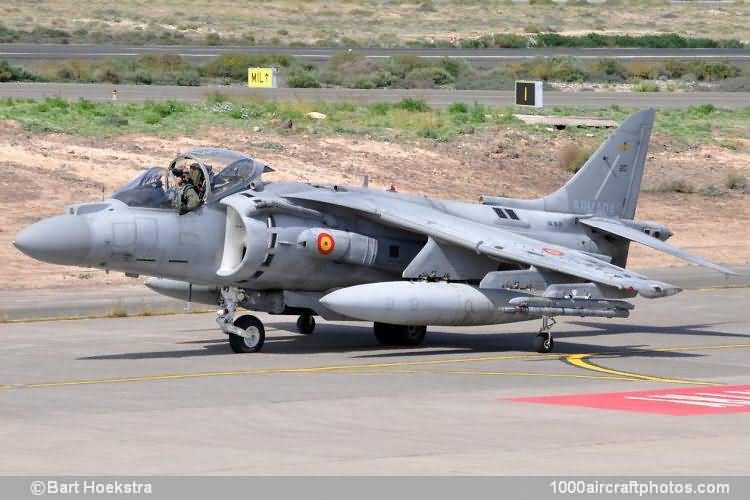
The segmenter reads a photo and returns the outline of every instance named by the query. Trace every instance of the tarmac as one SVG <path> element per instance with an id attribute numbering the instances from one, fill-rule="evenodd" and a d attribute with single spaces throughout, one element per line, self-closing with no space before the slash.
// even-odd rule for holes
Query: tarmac
<path id="1" fill-rule="evenodd" d="M 250 88 L 240 85 L 208 85 L 194 86 L 75 83 L 0 82 L 0 98 L 39 99 L 59 97 L 71 100 L 83 99 L 112 102 L 115 90 L 118 102 L 133 102 L 175 100 L 194 103 L 203 102 L 212 94 L 217 92 L 231 96 L 275 100 L 296 99 L 317 102 L 351 102 L 363 104 L 381 102 L 397 102 L 406 98 L 418 98 L 437 108 L 444 108 L 455 102 L 476 103 L 489 106 L 511 106 L 515 101 L 515 92 L 510 90 L 395 89 L 288 88 L 264 89 Z M 626 108 L 684 108 L 709 102 L 719 108 L 732 109 L 750 106 L 750 93 L 746 92 L 608 92 L 565 92 L 544 90 L 544 106 L 576 106 L 592 108 L 599 108 L 617 105 Z"/>
<path id="2" fill-rule="evenodd" d="M 741 48 L 668 49 L 652 48 L 534 48 L 528 49 L 494 48 L 472 49 L 444 48 L 431 49 L 407 48 L 358 48 L 354 51 L 369 59 L 380 59 L 406 54 L 435 59 L 458 58 L 476 64 L 494 64 L 500 62 L 512 62 L 540 57 L 572 57 L 580 59 L 655 60 L 714 60 L 744 62 L 750 60 L 750 50 Z M 0 58 L 14 61 L 35 60 L 84 59 L 122 57 L 137 57 L 147 55 L 177 55 L 197 63 L 224 54 L 283 54 L 298 58 L 310 63 L 321 63 L 346 50 L 341 48 L 230 46 L 223 47 L 174 45 L 136 46 L 100 44 L 49 44 L 3 43 L 0 47 Z"/>
<path id="3" fill-rule="evenodd" d="M 261 353 L 233 355 L 210 314 L 0 323 L 0 474 L 385 475 L 559 475 L 578 474 L 745 475 L 750 461 L 750 442 L 747 438 L 748 405 L 707 404 L 682 408 L 721 412 L 676 415 L 642 410 L 643 400 L 625 409 L 521 401 L 516 398 L 607 393 L 617 399 L 623 391 L 686 390 L 711 394 L 750 383 L 750 287 L 694 289 L 660 300 L 634 299 L 637 306 L 630 319 L 560 319 L 554 330 L 557 348 L 550 355 L 529 352 L 539 321 L 477 328 L 430 328 L 424 347 L 389 349 L 377 345 L 369 324 L 319 322 L 314 335 L 296 334 L 293 317 L 258 316 L 266 323 L 266 343 Z M 702 280 L 685 278 L 697 286 Z"/>

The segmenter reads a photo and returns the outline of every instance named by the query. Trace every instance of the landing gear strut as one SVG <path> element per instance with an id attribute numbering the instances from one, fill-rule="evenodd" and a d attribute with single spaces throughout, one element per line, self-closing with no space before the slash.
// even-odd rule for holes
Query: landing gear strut
<path id="1" fill-rule="evenodd" d="M 400 325 L 395 325 L 375 322 L 374 325 L 374 333 L 376 338 L 381 345 L 402 346 L 417 346 L 423 343 L 426 333 L 426 326 Z"/>
<path id="2" fill-rule="evenodd" d="M 552 316 L 542 316 L 542 325 L 537 336 L 535 338 L 533 344 L 535 351 L 541 353 L 548 353 L 552 351 L 554 347 L 554 341 L 551 332 L 551 327 L 557 323 Z"/>
<path id="3" fill-rule="evenodd" d="M 314 332 L 316 324 L 314 317 L 310 314 L 303 314 L 298 317 L 296 324 L 297 329 L 299 333 L 307 335 L 311 334 Z"/>
<path id="4" fill-rule="evenodd" d="M 222 331 L 228 335 L 231 348 L 236 353 L 259 352 L 264 344 L 265 334 L 263 324 L 257 317 L 250 315 L 244 315 L 234 319 L 237 305 L 245 299 L 244 291 L 238 288 L 226 287 L 221 289 L 221 301 L 224 307 L 218 311 L 216 321 Z"/>

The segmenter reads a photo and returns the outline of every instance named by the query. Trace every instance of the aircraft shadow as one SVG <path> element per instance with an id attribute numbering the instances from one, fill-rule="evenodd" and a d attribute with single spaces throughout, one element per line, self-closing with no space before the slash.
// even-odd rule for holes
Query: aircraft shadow
<path id="1" fill-rule="evenodd" d="M 353 359 L 377 359 L 403 357 L 420 357 L 467 353 L 531 352 L 531 344 L 536 328 L 530 328 L 518 333 L 497 333 L 445 332 L 436 327 L 429 329 L 424 347 L 398 348 L 380 346 L 375 340 L 370 326 L 321 324 L 313 335 L 296 334 L 296 323 L 288 322 L 269 323 L 269 332 L 261 354 L 349 353 Z M 646 344 L 609 346 L 584 342 L 574 342 L 563 339 L 581 338 L 630 333 L 661 334 L 731 338 L 750 338 L 750 336 L 711 329 L 724 323 L 704 323 L 664 327 L 660 326 L 595 322 L 570 322 L 565 324 L 583 327 L 579 330 L 555 333 L 555 353 L 562 354 L 589 353 L 610 353 L 619 356 L 660 357 L 668 358 L 681 357 L 697 357 L 705 355 L 681 351 L 661 351 L 652 349 Z M 178 358 L 232 354 L 225 337 L 217 331 L 217 337 L 199 340 L 184 340 L 177 344 L 191 347 L 186 349 L 106 354 L 77 358 L 83 360 L 144 359 Z"/>

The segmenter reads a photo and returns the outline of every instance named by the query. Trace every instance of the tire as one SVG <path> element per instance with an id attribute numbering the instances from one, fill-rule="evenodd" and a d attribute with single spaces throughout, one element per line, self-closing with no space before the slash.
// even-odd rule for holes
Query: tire
<path id="1" fill-rule="evenodd" d="M 298 332 L 305 335 L 309 335 L 313 333 L 315 329 L 316 325 L 315 319 L 312 315 L 304 314 L 299 316 L 296 323 L 296 327 Z"/>
<path id="2" fill-rule="evenodd" d="M 265 331 L 262 323 L 257 317 L 250 315 L 242 315 L 234 321 L 234 326 L 247 331 L 251 328 L 255 328 L 256 337 L 252 339 L 233 334 L 229 334 L 229 340 L 232 351 L 236 353 L 248 353 L 257 352 L 261 350 L 263 346 L 265 338 Z"/>
<path id="3" fill-rule="evenodd" d="M 533 345 L 535 351 L 539 353 L 550 353 L 554 348 L 554 340 L 552 337 L 548 337 L 546 334 L 539 334 L 534 338 Z"/>
<path id="4" fill-rule="evenodd" d="M 374 333 L 376 338 L 381 345 L 394 346 L 417 346 L 422 344 L 426 335 L 426 326 L 402 325 L 394 325 L 382 323 L 374 323 Z"/>

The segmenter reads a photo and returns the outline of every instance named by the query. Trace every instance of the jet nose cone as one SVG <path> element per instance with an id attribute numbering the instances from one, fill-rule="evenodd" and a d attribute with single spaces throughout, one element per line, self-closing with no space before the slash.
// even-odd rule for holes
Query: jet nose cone
<path id="1" fill-rule="evenodd" d="M 23 253 L 35 259 L 56 264 L 82 265 L 89 253 L 91 246 L 91 233 L 89 225 L 84 217 L 69 215 L 63 215 L 42 220 L 24 229 L 16 235 L 14 245 Z"/>

